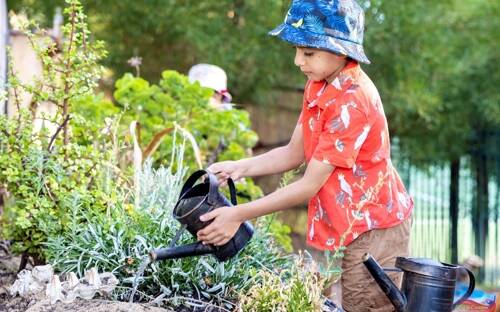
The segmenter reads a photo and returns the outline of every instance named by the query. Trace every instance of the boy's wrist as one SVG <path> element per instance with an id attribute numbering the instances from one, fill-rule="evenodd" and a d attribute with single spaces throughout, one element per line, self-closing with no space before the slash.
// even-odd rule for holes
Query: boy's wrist
<path id="1" fill-rule="evenodd" d="M 244 159 L 237 160 L 240 173 L 240 178 L 243 178 L 248 176 L 249 168 L 250 168 L 249 163 L 249 158 L 244 158 Z"/>
<path id="2" fill-rule="evenodd" d="M 250 207 L 251 202 L 249 203 L 247 203 L 241 204 L 236 207 L 238 210 L 237 217 L 239 222 L 243 223 L 244 222 L 248 220 L 253 218 L 251 215 Z"/>

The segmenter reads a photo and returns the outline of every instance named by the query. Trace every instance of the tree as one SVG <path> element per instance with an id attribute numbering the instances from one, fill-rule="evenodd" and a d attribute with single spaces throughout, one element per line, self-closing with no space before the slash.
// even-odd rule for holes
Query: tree
<path id="1" fill-rule="evenodd" d="M 234 94 L 236 102 L 264 102 L 270 98 L 268 91 L 278 84 L 292 85 L 301 79 L 300 73 L 295 69 L 292 60 L 293 51 L 288 45 L 268 36 L 267 32 L 282 22 L 289 1 L 280 0 L 264 1 L 218 0 L 205 1 L 191 0 L 119 1 L 106 1 L 88 0 L 85 4 L 90 20 L 91 29 L 97 38 L 107 42 L 107 49 L 112 52 L 104 63 L 115 71 L 115 77 L 120 77 L 127 69 L 126 60 L 135 55 L 143 57 L 141 75 L 149 81 L 158 81 L 162 70 L 168 68 L 184 73 L 194 64 L 203 62 L 216 64 L 227 70 L 229 79 L 229 86 Z M 62 6 L 63 0 L 47 1 L 19 0 L 9 0 L 9 8 L 16 10 L 26 9 L 34 14 L 42 11 L 46 17 L 52 16 L 56 6 Z"/>
<path id="2" fill-rule="evenodd" d="M 499 70 L 492 70 L 491 65 L 499 63 L 498 42 L 495 32 L 500 27 L 498 17 L 500 3 L 486 0 L 462 1 L 453 0 L 439 1 L 396 2 L 379 0 L 364 3 L 368 6 L 368 21 L 367 44 L 373 63 L 367 69 L 379 88 L 386 108 L 392 135 L 399 138 L 400 150 L 418 164 L 444 163 L 451 162 L 454 181 L 451 189 L 458 190 L 458 180 L 457 167 L 462 156 L 470 155 L 476 184 L 472 213 L 473 225 L 476 236 L 476 253 L 484 257 L 488 225 L 489 205 L 487 155 L 499 155 L 498 144 L 486 134 L 500 130 L 500 95 L 497 90 L 500 79 Z M 457 205 L 457 200 L 452 198 L 451 205 Z"/>

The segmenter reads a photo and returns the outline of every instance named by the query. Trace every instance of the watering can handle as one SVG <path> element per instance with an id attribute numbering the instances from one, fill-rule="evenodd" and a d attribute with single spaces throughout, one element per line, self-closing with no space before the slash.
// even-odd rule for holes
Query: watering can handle
<path id="1" fill-rule="evenodd" d="M 460 269 L 465 269 L 467 272 L 469 276 L 469 286 L 465 294 L 459 299 L 455 302 L 454 301 L 452 309 L 453 308 L 454 309 L 460 304 L 470 297 L 470 296 L 474 290 L 475 286 L 475 278 L 473 273 L 468 269 L 464 267 L 460 267 Z"/>
<path id="2" fill-rule="evenodd" d="M 237 205 L 237 203 L 236 190 L 234 182 L 231 178 L 228 178 L 227 181 L 228 187 L 229 185 L 230 197 L 231 202 L 233 205 Z"/>
<path id="3" fill-rule="evenodd" d="M 206 170 L 198 170 L 191 175 L 184 184 L 180 193 L 179 199 L 181 199 L 184 194 L 190 189 L 192 188 L 198 179 L 207 174 L 209 181 L 209 189 L 208 200 L 211 204 L 216 197 L 218 190 L 218 183 L 217 179 L 214 174 L 211 173 Z M 231 202 L 233 205 L 237 205 L 236 191 L 234 183 L 232 179 L 228 177 L 228 184 L 230 192 Z"/>

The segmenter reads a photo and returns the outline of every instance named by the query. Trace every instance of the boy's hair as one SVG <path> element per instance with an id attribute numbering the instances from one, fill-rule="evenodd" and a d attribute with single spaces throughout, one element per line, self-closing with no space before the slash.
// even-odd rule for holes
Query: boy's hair
<path id="1" fill-rule="evenodd" d="M 347 62 L 358 62 L 358 61 L 354 59 L 347 55 L 336 52 L 335 52 L 325 49 L 318 48 L 306 46 L 300 46 L 296 45 L 295 47 L 301 48 L 305 48 L 316 49 L 327 52 L 334 54 L 338 56 L 345 56 Z"/>

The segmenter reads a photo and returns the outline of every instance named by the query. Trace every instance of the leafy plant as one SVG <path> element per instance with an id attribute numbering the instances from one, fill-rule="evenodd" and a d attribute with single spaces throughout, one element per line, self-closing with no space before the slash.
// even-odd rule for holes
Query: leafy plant
<path id="1" fill-rule="evenodd" d="M 172 218 L 172 210 L 178 196 L 184 175 L 187 169 L 183 164 L 184 143 L 173 143 L 174 155 L 170 166 L 153 169 L 151 160 L 147 161 L 139 176 L 140 184 L 139 205 L 135 207 L 124 201 L 116 206 L 107 217 L 91 215 L 77 203 L 73 204 L 72 217 L 73 222 L 66 233 L 50 239 L 46 246 L 47 257 L 57 270 L 64 272 L 75 271 L 80 274 L 93 266 L 115 273 L 123 283 L 123 287 L 130 287 L 135 278 L 136 271 L 149 251 L 155 248 L 168 245 L 179 227 L 179 223 Z M 279 247 L 273 243 L 272 237 L 264 231 L 266 224 L 257 224 L 256 234 L 247 247 L 236 257 L 224 263 L 219 263 L 212 257 L 196 257 L 152 263 L 146 270 L 144 277 L 140 279 L 139 291 L 143 300 L 154 300 L 172 305 L 178 300 L 192 303 L 195 299 L 224 304 L 228 307 L 233 307 L 237 294 L 249 288 L 260 270 L 279 270 L 290 265 L 290 261 L 282 255 Z M 185 232 L 180 238 L 178 244 L 192 243 L 195 239 Z M 122 299 L 127 299 L 130 293 L 122 293 Z"/>
<path id="2" fill-rule="evenodd" d="M 90 42 L 88 29 L 85 21 L 86 17 L 78 0 L 67 0 L 66 14 L 69 22 L 62 29 L 67 39 L 58 44 L 47 37 L 38 35 L 37 25 L 27 19 L 17 18 L 17 26 L 28 39 L 42 64 L 43 75 L 29 84 L 22 83 L 11 69 L 9 77 L 12 99 L 17 106 L 17 114 L 11 119 L 0 115 L 0 185 L 8 190 L 12 197 L 2 217 L 2 231 L 4 236 L 14 242 L 14 250 L 25 254 L 33 254 L 36 259 L 42 258 L 42 243 L 51 235 L 62 232 L 70 221 L 67 212 L 74 198 L 80 198 L 81 204 L 91 211 L 98 213 L 107 210 L 111 194 L 103 192 L 99 185 L 100 175 L 105 169 L 107 160 L 110 155 L 105 147 L 102 152 L 92 145 L 78 142 L 96 142 L 100 135 L 92 131 L 87 122 L 72 111 L 73 107 L 84 99 L 93 97 L 93 93 L 103 68 L 97 63 L 106 53 L 101 42 Z M 35 110 L 43 103 L 49 103 L 58 109 L 55 115 L 38 115 Z M 25 93 L 31 94 L 33 98 L 29 110 L 20 107 L 20 96 Z M 35 118 L 42 121 L 41 129 L 36 129 L 33 122 Z M 87 131 L 73 131 L 72 124 L 78 127 L 87 128 Z"/>
<path id="3" fill-rule="evenodd" d="M 151 84 L 142 78 L 127 74 L 117 81 L 114 96 L 119 106 L 125 110 L 123 117 L 123 124 L 128 125 L 133 121 L 138 121 L 141 128 L 139 140 L 144 145 L 154 140 L 156 135 L 174 128 L 176 124 L 188 130 L 192 135 L 199 147 L 199 159 L 195 153 L 190 150 L 186 152 L 185 158 L 186 164 L 190 169 L 196 169 L 207 166 L 216 161 L 247 157 L 258 139 L 256 133 L 251 130 L 249 117 L 246 111 L 237 109 L 225 110 L 219 110 L 209 105 L 209 99 L 214 91 L 202 87 L 197 83 L 190 83 L 187 77 L 174 71 L 168 70 L 162 73 L 162 77 L 158 84 Z M 154 155 L 155 164 L 167 164 L 171 157 L 171 150 L 173 139 L 171 135 L 161 136 L 162 141 Z M 255 185 L 251 179 L 246 179 L 237 186 L 239 196 L 242 201 L 254 199 L 262 195 L 261 190 Z"/>
<path id="4" fill-rule="evenodd" d="M 287 269 L 280 271 L 279 274 L 267 271 L 261 271 L 258 275 L 259 282 L 255 283 L 246 293 L 240 293 L 239 302 L 239 311 L 260 312 L 274 311 L 281 312 L 297 311 L 306 312 L 321 311 L 323 300 L 322 293 L 325 281 L 316 269 L 316 264 L 312 261 L 305 261 L 304 256 L 296 257 L 294 265 Z"/>

